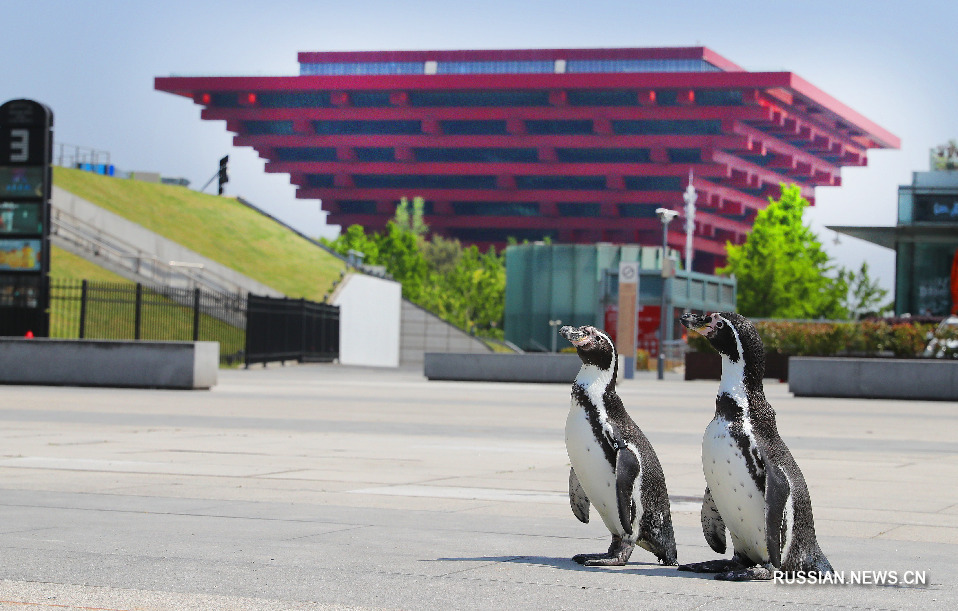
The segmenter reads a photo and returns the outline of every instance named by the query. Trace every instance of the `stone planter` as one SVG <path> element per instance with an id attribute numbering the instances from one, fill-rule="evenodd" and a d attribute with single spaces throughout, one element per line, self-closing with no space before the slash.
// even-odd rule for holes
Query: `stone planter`
<path id="1" fill-rule="evenodd" d="M 824 357 L 792 357 L 790 361 L 789 390 L 797 396 L 938 400 L 958 401 L 958 360 L 930 359 L 858 358 Z"/>
<path id="2" fill-rule="evenodd" d="M 707 379 L 716 380 L 721 379 L 721 359 L 717 352 L 687 352 L 685 356 L 685 380 Z M 766 362 L 765 379 L 771 378 L 784 382 L 788 380 L 789 370 L 789 356 L 778 352 L 771 352 L 766 354 Z"/>

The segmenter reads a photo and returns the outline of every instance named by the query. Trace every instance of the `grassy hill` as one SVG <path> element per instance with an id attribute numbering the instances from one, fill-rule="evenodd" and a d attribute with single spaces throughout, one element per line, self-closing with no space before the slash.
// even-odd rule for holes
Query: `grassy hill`
<path id="1" fill-rule="evenodd" d="M 54 167 L 55 185 L 231 268 L 292 297 L 320 301 L 338 277 L 343 265 L 338 259 L 286 228 L 231 198 L 199 193 L 184 187 L 107 177 L 72 169 Z M 52 251 L 53 271 L 78 269 L 75 261 L 67 265 L 64 251 Z"/>

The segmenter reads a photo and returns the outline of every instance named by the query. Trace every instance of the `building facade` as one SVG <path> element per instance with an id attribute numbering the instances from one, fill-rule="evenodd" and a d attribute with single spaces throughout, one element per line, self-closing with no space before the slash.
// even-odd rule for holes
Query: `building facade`
<path id="1" fill-rule="evenodd" d="M 900 185 L 898 195 L 898 221 L 895 227 L 844 226 L 828 227 L 836 231 L 895 250 L 896 254 L 895 307 L 896 315 L 945 316 L 958 314 L 958 170 L 914 172 L 911 185 Z"/>
<path id="2" fill-rule="evenodd" d="M 699 195 L 694 230 L 695 270 L 710 273 L 725 262 L 725 242 L 741 243 L 769 196 L 777 197 L 781 183 L 796 183 L 813 203 L 815 186 L 839 186 L 841 166 L 865 166 L 867 149 L 899 147 L 896 137 L 791 72 L 750 73 L 705 47 L 685 48 L 354 52 L 300 52 L 300 75 L 267 77 L 157 77 L 155 89 L 187 97 L 202 107 L 203 120 L 224 120 L 237 146 L 252 146 L 266 161 L 266 171 L 289 174 L 300 198 L 321 200 L 329 223 L 379 229 L 391 218 L 401 197 L 425 199 L 425 221 L 433 231 L 477 245 L 503 247 L 508 239 L 570 243 L 661 244 L 661 229 L 654 210 L 659 207 L 682 210 L 682 193 L 691 180 Z M 685 240 L 682 223 L 674 223 L 668 244 L 680 249 Z"/>

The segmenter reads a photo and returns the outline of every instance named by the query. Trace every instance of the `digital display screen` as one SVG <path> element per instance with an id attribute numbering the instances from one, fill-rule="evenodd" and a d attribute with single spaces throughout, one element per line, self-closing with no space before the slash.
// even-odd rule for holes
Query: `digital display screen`
<path id="1" fill-rule="evenodd" d="M 41 270 L 41 259 L 42 241 L 38 239 L 0 239 L 0 271 L 37 272 Z"/>
<path id="2" fill-rule="evenodd" d="M 43 185 L 46 168 L 42 166 L 38 167 L 25 166 L 21 167 L 15 166 L 0 166 L 0 197 L 43 197 Z"/>
<path id="3" fill-rule="evenodd" d="M 42 206 L 35 202 L 13 202 L 0 200 L 0 234 L 43 234 L 43 223 Z"/>

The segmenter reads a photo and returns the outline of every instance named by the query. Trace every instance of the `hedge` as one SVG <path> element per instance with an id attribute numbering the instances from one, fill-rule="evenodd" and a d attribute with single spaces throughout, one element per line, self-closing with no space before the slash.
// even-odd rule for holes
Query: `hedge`
<path id="1" fill-rule="evenodd" d="M 928 334 L 936 329 L 934 323 L 867 320 L 859 322 L 809 322 L 759 321 L 754 323 L 762 339 L 766 352 L 778 352 L 794 356 L 828 356 L 840 354 L 876 356 L 885 352 L 900 358 L 916 357 L 921 355 L 928 341 Z M 708 352 L 713 350 L 705 338 L 693 332 L 688 334 L 689 348 L 694 351 Z"/>

